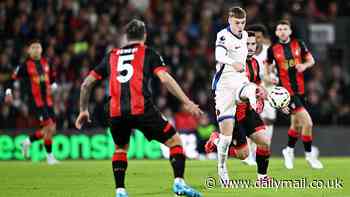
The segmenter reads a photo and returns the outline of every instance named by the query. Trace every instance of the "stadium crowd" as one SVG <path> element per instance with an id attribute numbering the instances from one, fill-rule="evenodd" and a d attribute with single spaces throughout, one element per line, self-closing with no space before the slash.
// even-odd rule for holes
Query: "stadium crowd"
<path id="1" fill-rule="evenodd" d="M 200 139 L 206 139 L 215 127 L 211 89 L 211 80 L 215 70 L 214 49 L 215 36 L 218 30 L 226 26 L 224 11 L 228 4 L 242 5 L 247 9 L 247 24 L 260 23 L 265 24 L 273 34 L 273 23 L 280 18 L 294 19 L 301 16 L 311 21 L 324 21 L 331 22 L 338 16 L 348 14 L 345 10 L 350 8 L 346 1 L 292 0 L 287 1 L 267 0 L 243 1 L 234 0 L 230 1 L 218 0 L 191 0 L 166 1 L 156 0 L 83 0 L 5 0 L 0 2 L 0 102 L 3 103 L 4 87 L 10 82 L 11 74 L 17 66 L 25 59 L 25 42 L 31 38 L 38 38 L 43 42 L 45 56 L 56 73 L 56 82 L 58 86 L 54 93 L 55 103 L 54 109 L 57 116 L 57 129 L 73 128 L 75 119 L 78 113 L 80 84 L 91 68 L 95 66 L 112 47 L 121 46 L 122 26 L 134 17 L 139 17 L 146 21 L 149 33 L 148 44 L 161 52 L 173 75 L 180 83 L 185 92 L 198 103 L 208 114 L 198 120 L 183 111 L 178 102 L 171 97 L 167 91 L 156 82 L 159 91 L 155 92 L 155 102 L 164 114 L 172 119 L 177 128 L 182 132 L 198 132 Z M 350 124 L 350 93 L 349 78 L 346 67 L 339 61 L 316 62 L 318 63 L 308 73 L 306 79 L 307 94 L 310 112 L 316 124 Z M 20 84 L 16 83 L 14 93 L 15 103 L 11 106 L 0 104 L 0 129 L 19 128 L 29 128 L 35 124 L 21 93 Z M 105 81 L 95 88 L 92 100 L 94 104 L 91 109 L 93 121 L 91 127 L 100 127 L 105 125 L 106 119 L 103 115 L 108 98 Z M 280 117 L 282 124 L 285 117 Z"/>

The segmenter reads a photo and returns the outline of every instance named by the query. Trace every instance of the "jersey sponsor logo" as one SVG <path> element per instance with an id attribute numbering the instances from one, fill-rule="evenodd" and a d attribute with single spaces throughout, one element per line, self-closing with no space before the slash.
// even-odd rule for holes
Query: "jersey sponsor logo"
<path id="1" fill-rule="evenodd" d="M 285 69 L 286 69 L 290 68 L 295 67 L 295 60 L 293 59 L 287 59 L 284 61 L 284 65 Z"/>

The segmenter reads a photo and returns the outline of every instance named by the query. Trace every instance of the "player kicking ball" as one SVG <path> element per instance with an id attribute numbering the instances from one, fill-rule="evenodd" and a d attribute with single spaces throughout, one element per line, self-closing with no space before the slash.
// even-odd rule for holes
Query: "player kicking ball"
<path id="1" fill-rule="evenodd" d="M 137 129 L 143 132 L 143 133 L 148 140 L 156 140 L 164 144 L 170 148 L 170 160 L 174 175 L 173 191 L 176 195 L 192 197 L 202 197 L 200 193 L 186 184 L 184 180 L 185 160 L 186 159 L 180 138 L 173 126 L 166 120 L 152 102 L 152 96 L 151 92 L 148 88 L 149 83 L 154 76 L 159 78 L 162 84 L 175 96 L 181 101 L 187 111 L 194 115 L 199 116 L 202 112 L 197 105 L 192 102 L 185 94 L 177 83 L 168 72 L 161 56 L 151 48 L 145 46 L 146 36 L 146 28 L 144 22 L 134 19 L 126 25 L 125 31 L 126 31 L 127 44 L 121 48 L 116 48 L 109 52 L 99 65 L 94 69 L 90 73 L 85 79 L 81 87 L 80 100 L 80 113 L 76 121 L 76 126 L 79 130 L 85 122 L 90 121 L 88 109 L 88 103 L 92 88 L 96 81 L 109 78 L 109 94 L 111 98 L 109 102 L 109 112 L 111 132 L 116 147 L 115 152 L 112 158 L 112 166 L 116 187 L 116 197 L 128 197 L 125 187 L 126 170 L 128 165 L 127 152 L 131 133 L 133 129 Z"/>
<path id="2" fill-rule="evenodd" d="M 269 162 L 270 152 L 270 139 L 265 135 L 266 127 L 256 110 L 251 107 L 248 99 L 254 97 L 263 99 L 267 97 L 265 90 L 258 86 L 261 84 L 259 63 L 253 56 L 256 50 L 256 38 L 254 32 L 248 32 L 248 38 L 247 43 L 248 51 L 248 55 L 246 63 L 245 72 L 248 78 L 251 83 L 248 83 L 241 88 L 238 94 L 237 103 L 238 101 L 235 117 L 236 122 L 232 138 L 232 142 L 229 149 L 229 156 L 235 157 L 243 160 L 248 157 L 249 150 L 247 144 L 247 137 L 255 143 L 257 144 L 256 152 L 257 172 L 257 177 L 258 183 L 262 181 L 268 181 L 267 171 Z M 206 152 L 214 152 L 219 142 L 219 133 L 213 133 L 205 146 Z"/>

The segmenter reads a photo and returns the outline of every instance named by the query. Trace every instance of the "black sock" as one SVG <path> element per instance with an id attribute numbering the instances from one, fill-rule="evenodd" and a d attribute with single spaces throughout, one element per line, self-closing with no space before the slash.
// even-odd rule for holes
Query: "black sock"
<path id="1" fill-rule="evenodd" d="M 30 142 L 34 142 L 38 140 L 42 139 L 43 135 L 41 132 L 42 131 L 36 131 L 36 132 L 30 135 L 29 138 Z"/>
<path id="2" fill-rule="evenodd" d="M 257 148 L 256 153 L 257 170 L 258 174 L 262 174 L 263 175 L 267 174 L 267 171 L 269 163 L 270 151 L 265 150 Z"/>
<path id="3" fill-rule="evenodd" d="M 114 175 L 116 188 L 125 188 L 125 176 L 128 163 L 127 162 L 127 158 L 126 153 L 120 152 L 116 153 L 115 153 L 112 159 L 112 167 Z"/>
<path id="4" fill-rule="evenodd" d="M 305 152 L 311 152 L 312 142 L 312 137 L 310 136 L 304 136 L 303 134 L 302 139 L 304 146 Z"/>
<path id="5" fill-rule="evenodd" d="M 173 169 L 174 177 L 177 178 L 183 178 L 184 176 L 185 162 L 186 158 L 183 152 L 183 150 L 182 146 L 175 146 L 170 148 L 170 157 L 169 159 L 171 163 Z"/>
<path id="6" fill-rule="evenodd" d="M 45 139 L 44 142 L 44 146 L 46 150 L 47 153 L 51 153 L 52 151 L 52 140 L 50 139 Z"/>
<path id="7" fill-rule="evenodd" d="M 293 129 L 289 129 L 288 132 L 288 147 L 293 148 L 295 148 L 295 145 L 298 139 L 298 133 L 297 131 Z"/>

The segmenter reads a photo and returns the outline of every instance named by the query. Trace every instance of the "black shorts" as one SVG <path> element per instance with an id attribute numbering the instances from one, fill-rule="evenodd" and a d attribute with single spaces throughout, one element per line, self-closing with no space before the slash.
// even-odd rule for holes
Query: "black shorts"
<path id="1" fill-rule="evenodd" d="M 114 141 L 116 145 L 120 147 L 124 147 L 125 145 L 129 144 L 130 137 L 133 129 L 137 129 L 141 131 L 148 140 L 156 140 L 162 143 L 166 142 L 168 140 L 173 137 L 177 133 L 173 126 L 163 117 L 159 110 L 157 110 L 154 106 L 152 107 L 145 108 L 145 113 L 142 115 L 133 116 L 129 115 L 130 116 L 115 117 L 110 119 L 111 133 Z"/>
<path id="2" fill-rule="evenodd" d="M 305 95 L 296 94 L 296 95 L 291 96 L 290 105 L 289 103 L 289 108 L 290 108 L 292 113 L 294 113 L 302 109 L 306 106 L 306 102 Z"/>
<path id="3" fill-rule="evenodd" d="M 41 126 L 45 126 L 51 124 L 55 122 L 56 118 L 53 108 L 54 107 L 47 106 L 43 106 L 45 107 L 32 107 L 32 110 L 30 111 L 34 112 L 35 117 Z"/>
<path id="4" fill-rule="evenodd" d="M 248 137 L 254 133 L 257 132 L 261 131 L 265 129 L 265 125 L 258 113 L 256 112 L 252 109 L 248 109 L 246 113 L 246 115 L 244 119 L 238 122 L 236 118 L 234 131 L 232 137 L 232 143 L 231 145 L 237 148 L 241 147 L 247 144 L 246 136 L 247 137 Z"/>

